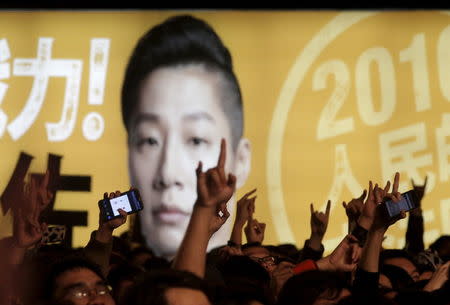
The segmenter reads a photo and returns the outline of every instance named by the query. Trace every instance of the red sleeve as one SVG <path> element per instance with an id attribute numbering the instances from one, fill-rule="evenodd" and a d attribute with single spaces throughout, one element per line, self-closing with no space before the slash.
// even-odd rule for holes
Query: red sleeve
<path id="1" fill-rule="evenodd" d="M 318 269 L 317 265 L 314 260 L 310 259 L 308 259 L 299 263 L 295 266 L 293 270 L 294 274 L 298 274 L 307 271 L 312 270 L 316 270 Z"/>

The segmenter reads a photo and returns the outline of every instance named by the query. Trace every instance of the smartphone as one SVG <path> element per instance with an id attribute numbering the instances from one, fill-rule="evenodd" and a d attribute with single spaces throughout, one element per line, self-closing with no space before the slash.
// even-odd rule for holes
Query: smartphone
<path id="1" fill-rule="evenodd" d="M 118 209 L 122 209 L 128 213 L 128 214 L 132 214 L 140 211 L 143 209 L 143 205 L 141 197 L 139 192 L 136 188 L 131 190 L 123 193 L 120 196 L 113 198 L 102 199 L 98 202 L 103 220 L 108 221 L 112 219 L 120 217 L 120 212 L 119 214 Z"/>
<path id="2" fill-rule="evenodd" d="M 404 193 L 402 193 L 402 198 L 399 202 L 395 202 L 391 200 L 390 200 L 384 202 L 388 215 L 391 217 L 397 216 L 400 212 L 401 210 L 408 211 L 409 211 L 418 207 L 419 206 L 419 202 L 416 194 L 414 190 L 411 190 Z"/>

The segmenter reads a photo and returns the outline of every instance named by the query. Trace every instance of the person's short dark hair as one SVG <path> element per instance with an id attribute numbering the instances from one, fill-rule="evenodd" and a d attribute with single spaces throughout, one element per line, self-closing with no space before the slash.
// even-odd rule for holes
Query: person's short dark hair
<path id="1" fill-rule="evenodd" d="M 140 89 L 144 80 L 156 69 L 164 67 L 175 67 L 189 65 L 201 65 L 206 71 L 216 72 L 223 78 L 222 99 L 221 106 L 229 122 L 233 147 L 236 149 L 243 132 L 243 122 L 242 99 L 239 84 L 233 69 L 232 57 L 228 49 L 214 30 L 209 24 L 202 20 L 189 15 L 177 15 L 169 18 L 163 22 L 153 27 L 141 37 L 134 49 L 127 66 L 123 83 L 121 97 L 121 105 L 123 122 L 129 134 L 132 129 L 132 118 L 139 100 Z"/>
<path id="2" fill-rule="evenodd" d="M 132 261 L 134 258 L 141 254 L 147 254 L 151 256 L 152 257 L 154 256 L 154 252 L 149 248 L 143 245 L 141 245 L 131 250 L 128 255 L 128 259 Z"/>
<path id="3" fill-rule="evenodd" d="M 243 251 L 249 248 L 256 247 L 261 247 L 266 248 L 270 253 L 270 249 L 269 249 L 264 245 L 263 245 L 259 242 L 248 242 L 250 243 L 246 243 L 241 246 L 241 250 Z"/>
<path id="4" fill-rule="evenodd" d="M 392 286 L 392 289 L 396 291 L 403 290 L 410 287 L 412 284 L 413 286 L 414 281 L 411 277 L 403 268 L 393 265 L 384 264 L 380 266 L 380 274 L 384 274 L 390 281 Z"/>
<path id="5" fill-rule="evenodd" d="M 126 257 L 130 254 L 131 248 L 129 242 L 125 239 L 120 237 L 114 236 L 113 235 L 112 248 L 112 252 L 118 253 L 124 257 Z"/>
<path id="6" fill-rule="evenodd" d="M 265 283 L 270 281 L 270 276 L 266 269 L 256 262 L 247 256 L 240 255 L 236 255 L 229 258 L 218 267 L 222 274 L 225 280 L 232 278 L 240 277 L 244 277 L 253 279 L 261 283 Z"/>
<path id="7" fill-rule="evenodd" d="M 230 257 L 220 265 L 218 267 L 224 280 L 226 288 L 224 295 L 218 296 L 218 300 L 223 299 L 223 303 L 234 301 L 239 301 L 244 303 L 247 301 L 256 300 L 263 304 L 269 304 L 271 299 L 270 290 L 270 275 L 265 268 L 247 256 L 238 255 Z"/>
<path id="8" fill-rule="evenodd" d="M 117 304 L 121 304 L 122 300 L 122 295 L 118 295 L 123 293 L 120 288 L 121 284 L 125 282 L 125 281 L 129 281 L 134 283 L 145 271 L 141 268 L 130 263 L 125 263 L 115 267 L 111 269 L 107 276 L 107 282 L 111 285 L 112 289 L 112 294 Z"/>
<path id="9" fill-rule="evenodd" d="M 406 250 L 400 249 L 385 249 L 380 252 L 380 256 L 379 260 L 381 264 L 380 265 L 384 263 L 387 259 L 399 258 L 403 258 L 407 259 L 413 263 L 414 265 L 414 261 L 413 258 Z"/>
<path id="10" fill-rule="evenodd" d="M 21 280 L 19 284 L 20 285 L 21 297 L 25 304 L 35 304 L 38 302 L 45 302 L 49 301 L 45 293 L 48 284 L 46 280 L 43 280 L 49 273 L 54 263 L 61 260 L 66 259 L 66 257 L 86 257 L 83 251 L 79 249 L 74 249 L 62 244 L 54 244 L 52 245 L 46 245 L 39 247 L 36 251 L 28 251 L 19 270 Z"/>
<path id="11" fill-rule="evenodd" d="M 434 241 L 429 247 L 432 250 L 436 251 L 439 255 L 441 259 L 445 262 L 449 260 L 450 260 L 450 235 L 442 235 Z"/>
<path id="12" fill-rule="evenodd" d="M 127 280 L 134 281 L 145 272 L 143 269 L 131 264 L 127 263 L 115 267 L 115 268 L 111 269 L 107 276 L 107 280 L 113 289 L 122 281 Z"/>
<path id="13" fill-rule="evenodd" d="M 276 251 L 281 254 L 290 258 L 296 261 L 297 261 L 300 252 L 299 251 L 299 250 L 295 244 L 285 243 L 287 244 L 281 244 L 277 246 L 276 247 Z"/>
<path id="14" fill-rule="evenodd" d="M 143 265 L 144 269 L 148 271 L 152 271 L 161 269 L 165 269 L 170 268 L 170 262 L 165 259 L 165 258 L 155 256 L 151 258 L 150 258 L 145 261 Z"/>
<path id="15" fill-rule="evenodd" d="M 312 270 L 295 275 L 288 279 L 282 288 L 278 296 L 278 301 L 277 305 L 309 305 L 314 303 L 320 296 L 325 297 L 330 299 L 334 299 L 338 297 L 343 289 L 348 287 L 347 276 L 341 273 L 316 270 Z M 326 296 L 322 295 L 326 292 Z"/>
<path id="16" fill-rule="evenodd" d="M 418 305 L 425 305 L 429 304 L 436 305 L 447 305 L 449 300 L 450 296 L 449 290 L 446 291 L 441 288 L 432 292 L 431 293 L 420 289 L 414 289 L 402 291 L 397 294 L 394 300 L 399 304 Z"/>
<path id="17" fill-rule="evenodd" d="M 139 278 L 134 285 L 130 287 L 125 297 L 126 304 L 141 305 L 146 305 L 150 304 L 155 305 L 168 305 L 165 294 L 166 291 L 171 288 L 187 288 L 201 291 L 210 299 L 210 292 L 207 283 L 202 279 L 191 272 L 172 269 L 160 269 L 154 271 L 148 272 Z"/>
<path id="18" fill-rule="evenodd" d="M 366 300 L 362 300 L 352 295 L 350 295 L 340 300 L 336 305 L 359 305 L 364 304 L 369 302 Z M 379 296 L 378 296 L 377 300 L 372 302 L 371 304 L 382 305 L 398 305 L 398 303 L 393 300 L 390 299 L 381 295 Z"/>
<path id="19" fill-rule="evenodd" d="M 68 257 L 55 262 L 50 266 L 49 271 L 46 277 L 45 282 L 46 283 L 44 292 L 45 298 L 51 300 L 57 286 L 57 278 L 64 273 L 70 271 L 81 269 L 88 269 L 96 274 L 100 278 L 105 281 L 107 281 L 103 274 L 100 266 L 85 257 L 79 256 L 75 256 L 71 257 Z"/>

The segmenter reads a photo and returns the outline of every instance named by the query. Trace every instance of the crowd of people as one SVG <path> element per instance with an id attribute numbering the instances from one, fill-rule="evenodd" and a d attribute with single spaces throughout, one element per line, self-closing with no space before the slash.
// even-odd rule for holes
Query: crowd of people
<path id="1" fill-rule="evenodd" d="M 41 216 L 55 194 L 49 186 L 53 173 L 48 171 L 42 179 L 32 176 L 15 186 L 12 235 L 0 240 L 0 305 L 63 305 L 67 304 L 142 305 L 158 304 L 179 305 L 283 305 L 370 304 L 377 305 L 450 304 L 449 262 L 450 254 L 450 236 L 442 235 L 426 248 L 424 242 L 424 223 L 420 204 L 425 194 L 426 185 L 411 184 L 420 205 L 409 212 L 405 247 L 401 249 L 387 249 L 382 246 L 388 227 L 407 216 L 403 209 L 397 216 L 389 216 L 385 206 L 386 199 L 396 203 L 403 199 L 399 189 L 399 173 L 384 186 L 370 180 L 361 196 L 342 203 L 348 219 L 348 233 L 335 249 L 327 249 L 326 257 L 322 242 L 330 220 L 330 201 L 324 211 L 317 211 L 311 203 L 309 219 L 311 234 L 301 247 L 294 244 L 267 244 L 264 239 L 266 224 L 255 219 L 256 188 L 235 201 L 236 189 L 243 186 L 248 174 L 250 159 L 249 144 L 242 136 L 242 102 L 238 83 L 232 69 L 231 56 L 213 30 L 205 23 L 188 15 L 170 18 L 144 35 L 131 56 L 122 91 L 122 112 L 129 139 L 129 164 L 132 183 L 142 194 L 144 210 L 138 213 L 138 234 L 131 229 L 118 236 L 114 230 L 125 224 L 130 216 L 121 209 L 119 217 L 106 221 L 99 211 L 99 225 L 84 248 L 72 248 L 59 244 L 48 244 L 42 241 L 47 228 Z M 180 199 L 181 192 L 189 205 L 173 207 Z M 122 195 L 120 191 L 103 194 L 111 199 Z M 189 100 L 195 100 L 197 104 L 194 113 Z"/>
<path id="2" fill-rule="evenodd" d="M 349 220 L 349 232 L 329 255 L 325 256 L 322 241 L 330 219 L 330 201 L 325 212 L 316 211 L 311 203 L 310 219 L 311 235 L 301 249 L 292 244 L 269 245 L 264 243 L 265 224 L 254 218 L 256 190 L 252 190 L 239 199 L 232 232 L 227 244 L 207 251 L 209 239 L 230 218 L 227 203 L 236 190 L 236 176 L 225 173 L 226 141 L 222 139 L 219 159 L 216 166 L 204 171 L 200 161 L 196 171 L 198 196 L 185 235 L 174 258 L 170 260 L 158 256 L 146 245 L 132 240 L 128 231 L 118 236 L 112 235 L 115 229 L 126 223 L 128 214 L 120 209 L 120 216 L 105 222 L 99 213 L 99 228 L 92 232 L 90 241 L 85 247 L 74 249 L 57 244 L 49 245 L 41 244 L 46 225 L 40 222 L 40 215 L 54 195 L 48 190 L 49 172 L 40 180 L 31 178 L 23 187 L 14 212 L 13 236 L 1 239 L 1 304 L 103 304 L 107 305 L 182 304 L 261 304 L 265 305 L 326 304 L 450 304 L 449 260 L 450 252 L 450 236 L 441 236 L 426 249 L 423 240 L 423 218 L 420 206 L 409 213 L 405 249 L 384 249 L 382 243 L 386 232 L 392 224 L 406 217 L 405 211 L 394 217 L 389 216 L 383 202 L 388 198 L 396 203 L 403 198 L 398 189 L 400 176 L 397 172 L 391 185 L 389 180 L 384 188 L 371 182 L 360 197 L 343 204 Z M 412 185 L 420 201 L 424 197 L 425 185 Z M 117 191 L 103 196 L 111 198 L 120 196 L 122 192 Z M 243 244 L 243 233 L 247 239 Z"/>

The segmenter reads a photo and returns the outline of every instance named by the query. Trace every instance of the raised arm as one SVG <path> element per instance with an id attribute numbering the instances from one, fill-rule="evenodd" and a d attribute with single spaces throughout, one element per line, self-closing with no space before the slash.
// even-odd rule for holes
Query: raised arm
<path id="1" fill-rule="evenodd" d="M 411 182 L 418 199 L 419 206 L 411 211 L 408 220 L 408 224 L 405 239 L 405 250 L 414 256 L 425 249 L 423 236 L 424 234 L 424 222 L 422 212 L 422 200 L 425 194 L 428 177 L 426 175 L 423 186 L 416 184 L 412 178 Z"/>
<path id="2" fill-rule="evenodd" d="M 40 222 L 41 213 L 45 209 L 52 199 L 54 194 L 48 190 L 48 186 L 50 178 L 50 173 L 48 170 L 41 181 L 30 175 L 30 181 L 19 188 L 23 191 L 16 194 L 17 201 L 13 208 L 13 234 L 11 242 L 11 250 L 9 253 L 8 264 L 16 265 L 21 263 L 27 249 L 38 246 L 46 229 L 46 224 Z"/>
<path id="3" fill-rule="evenodd" d="M 390 226 L 400 219 L 406 217 L 404 210 L 396 217 L 390 218 L 382 203 L 386 198 L 390 198 L 395 202 L 401 201 L 401 195 L 398 191 L 400 173 L 396 173 L 394 180 L 392 192 L 389 192 L 390 182 L 388 181 L 384 189 L 380 188 L 377 183 L 373 189 L 371 183 L 369 189 L 369 195 L 364 207 L 366 217 L 370 216 L 364 224 L 371 223 L 368 230 L 367 239 L 364 245 L 353 285 L 353 295 L 358 299 L 363 300 L 368 304 L 377 304 L 378 294 L 379 262 L 379 257 L 384 236 L 385 233 Z"/>
<path id="4" fill-rule="evenodd" d="M 192 215 L 182 242 L 174 259 L 172 267 L 176 269 L 189 271 L 201 277 L 204 277 L 207 246 L 210 238 L 226 221 L 230 215 L 227 209 L 227 203 L 234 194 L 236 182 L 236 177 L 231 174 L 225 175 L 226 143 L 222 138 L 219 159 L 216 167 L 212 168 L 205 172 L 202 171 L 202 164 L 200 161 L 196 171 L 197 179 L 197 199 L 194 205 Z"/>
<path id="5" fill-rule="evenodd" d="M 356 226 L 359 216 L 360 216 L 364 206 L 364 201 L 366 197 L 368 191 L 364 190 L 360 197 L 354 198 L 350 201 L 347 204 L 344 200 L 343 204 L 348 220 L 348 233 L 351 233 Z"/>
<path id="6" fill-rule="evenodd" d="M 242 245 L 242 232 L 245 225 L 250 216 L 254 213 L 256 196 L 250 197 L 255 193 L 256 189 L 254 189 L 244 195 L 237 203 L 237 207 L 235 220 L 231 235 L 229 246 L 234 246 L 238 248 Z"/>
<path id="7" fill-rule="evenodd" d="M 97 230 L 95 230 L 91 233 L 91 237 L 88 243 L 84 248 L 84 252 L 88 258 L 100 266 L 105 276 L 107 275 L 109 267 L 109 261 L 112 250 L 113 233 L 115 229 L 126 223 L 127 217 L 127 213 L 123 210 L 119 208 L 120 217 L 112 219 L 108 221 L 104 221 L 101 215 L 101 213 L 99 210 L 99 225 Z M 116 192 L 112 192 L 108 195 L 106 191 L 104 194 L 104 198 L 114 198 L 120 196 L 121 192 L 117 190 Z"/>
<path id="8" fill-rule="evenodd" d="M 0 304 L 6 304 L 11 301 L 10 297 L 16 297 L 17 287 L 15 287 L 20 279 L 16 279 L 17 272 L 17 268 L 22 262 L 26 252 L 29 249 L 38 246 L 41 240 L 47 225 L 40 222 L 40 217 L 41 213 L 50 202 L 53 196 L 52 192 L 48 191 L 48 184 L 51 172 L 47 171 L 43 179 L 39 181 L 31 175 L 29 183 L 22 183 L 16 186 L 17 191 L 14 195 L 15 201 L 12 207 L 13 211 L 13 235 L 5 238 L 0 241 L 0 268 L 1 272 L 0 281 Z"/>
<path id="9" fill-rule="evenodd" d="M 323 248 L 322 241 L 326 232 L 328 225 L 330 212 L 331 202 L 332 201 L 328 200 L 325 212 L 322 212 L 314 210 L 313 202 L 310 205 L 310 213 L 311 211 L 310 221 L 311 233 L 308 244 L 311 249 L 318 252 L 323 252 Z"/>
<path id="10" fill-rule="evenodd" d="M 244 230 L 246 235 L 247 243 L 257 243 L 262 244 L 264 240 L 266 224 L 262 222 L 260 222 L 256 219 L 252 217 L 250 217 L 247 222 L 247 224 Z"/>

